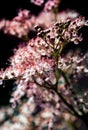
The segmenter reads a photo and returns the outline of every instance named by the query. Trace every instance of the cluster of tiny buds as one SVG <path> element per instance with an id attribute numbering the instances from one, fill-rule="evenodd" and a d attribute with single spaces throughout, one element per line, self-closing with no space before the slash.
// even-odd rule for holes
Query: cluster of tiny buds
<path id="1" fill-rule="evenodd" d="M 49 28 L 44 30 L 42 27 L 38 26 L 35 27 L 36 32 L 37 30 L 37 35 L 45 40 L 46 40 L 47 43 L 52 43 L 56 44 L 56 47 L 58 43 L 64 43 L 75 42 L 73 43 L 78 44 L 81 40 L 82 42 L 82 38 L 80 34 L 78 37 L 78 33 L 79 29 L 83 27 L 83 26 L 87 26 L 87 23 L 85 19 L 83 18 L 85 17 L 79 17 L 79 18 L 71 20 L 69 20 L 69 19 L 63 22 L 56 22 L 53 26 Z"/>
<path id="2" fill-rule="evenodd" d="M 55 25 L 54 26 L 49 28 L 50 29 L 45 29 L 45 30 L 41 27 L 40 26 L 36 26 L 35 29 L 37 31 L 37 35 L 47 42 L 47 43 L 52 44 L 52 43 L 57 45 L 54 46 L 59 46 L 56 44 L 65 42 L 65 38 L 63 37 L 63 33 L 68 26 L 69 26 L 70 22 L 69 20 L 68 22 L 64 23 L 57 23 L 59 22 L 55 23 Z"/>

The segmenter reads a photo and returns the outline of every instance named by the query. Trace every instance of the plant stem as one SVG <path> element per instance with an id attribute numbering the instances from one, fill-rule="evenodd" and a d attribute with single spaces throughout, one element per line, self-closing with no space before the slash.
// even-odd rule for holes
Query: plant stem
<path id="1" fill-rule="evenodd" d="M 80 115 L 74 108 L 71 104 L 69 104 L 61 94 L 61 93 L 57 91 L 57 88 L 54 89 L 54 90 L 63 102 L 74 114 L 75 116 L 83 121 L 88 128 L 88 118 L 87 120 L 86 115 L 82 114 L 84 115 Z M 62 75 L 64 77 L 65 81 L 66 82 L 69 87 L 70 85 L 70 83 L 67 78 L 65 74 L 62 70 L 59 69 L 59 71 Z"/>
<path id="2" fill-rule="evenodd" d="M 55 88 L 54 90 L 63 102 L 74 114 L 78 117 L 80 117 L 80 116 L 76 110 L 75 110 L 71 104 L 69 104 L 61 94 L 62 93 L 58 92 Z"/>

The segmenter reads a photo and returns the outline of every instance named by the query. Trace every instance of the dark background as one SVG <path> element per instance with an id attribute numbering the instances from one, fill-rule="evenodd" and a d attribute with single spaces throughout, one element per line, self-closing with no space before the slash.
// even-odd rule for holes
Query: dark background
<path id="1" fill-rule="evenodd" d="M 30 3 L 30 0 L 3 0 L 2 2 L 1 0 L 0 7 L 0 19 L 4 18 L 7 19 L 11 20 L 14 16 L 16 16 L 19 9 L 26 9 L 31 10 L 36 16 L 42 9 L 42 7 L 38 7 Z M 17 44 L 18 46 L 19 42 L 23 42 L 22 40 L 13 36 L 10 36 L 2 33 L 4 32 L 0 31 L 0 68 L 6 68 L 8 65 L 8 61 L 6 60 L 10 57 L 9 56 L 13 54 L 12 48 L 13 49 Z M 88 16 L 88 10 L 87 1 L 85 0 L 61 0 L 60 6 L 59 7 L 59 11 L 65 10 L 68 9 L 72 9 L 78 12 L 82 15 L 86 17 L 87 20 Z M 11 90 L 12 92 L 13 81 L 5 81 L 4 84 L 5 87 L 0 86 L 0 106 L 3 105 L 9 104 L 8 103 L 10 96 Z M 80 47 L 81 47 L 83 51 L 87 51 L 88 45 L 88 28 L 84 28 L 81 30 L 83 34 L 83 39 L 85 39 L 81 42 Z M 73 48 L 73 47 L 75 48 L 73 44 L 70 46 L 67 47 L 69 48 Z"/>
<path id="2" fill-rule="evenodd" d="M 36 7 L 38 6 L 34 6 L 37 8 L 32 8 L 34 7 L 33 4 L 30 4 L 30 0 L 2 0 L 0 4 L 0 18 L 6 17 L 4 18 L 10 19 L 14 17 L 17 13 L 17 10 L 20 8 L 32 10 L 32 12 L 35 12 L 41 10 Z M 61 0 L 60 9 L 61 10 L 68 9 L 66 8 L 74 9 L 84 16 L 88 17 L 88 7 L 87 0 Z"/>

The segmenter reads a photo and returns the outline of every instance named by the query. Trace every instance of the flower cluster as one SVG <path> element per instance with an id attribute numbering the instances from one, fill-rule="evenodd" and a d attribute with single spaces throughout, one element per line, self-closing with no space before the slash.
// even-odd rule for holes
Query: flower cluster
<path id="1" fill-rule="evenodd" d="M 66 124 L 69 120 L 69 119 L 75 122 L 76 120 L 74 116 L 71 116 L 71 115 L 64 112 L 61 113 L 59 109 L 59 111 L 55 110 L 54 105 L 56 104 L 52 103 L 52 106 L 47 102 L 46 108 L 44 110 L 43 105 L 41 108 L 39 105 L 35 105 L 34 100 L 33 102 L 33 97 L 31 98 L 25 103 L 25 102 L 15 110 L 10 107 L 3 108 L 5 107 L 0 108 L 0 125 L 1 123 L 0 129 L 5 130 L 5 129 L 7 130 L 11 130 L 11 129 L 15 130 L 16 129 L 23 130 L 27 129 L 26 130 L 32 129 L 37 130 L 41 130 L 46 128 L 48 129 L 52 129 L 52 128 L 56 129 L 61 128 L 59 129 L 64 129 L 64 128 L 68 129 L 68 125 L 64 125 L 64 121 Z M 59 108 L 59 106 L 57 103 L 57 108 Z M 56 111 L 56 115 L 54 114 Z M 65 119 L 62 118 L 65 117 Z M 9 118 L 8 119 L 8 120 L 5 119 Z M 5 118 L 6 117 L 8 118 Z M 5 120 L 7 121 L 4 121 Z M 2 123 L 3 122 L 5 123 Z"/>
<path id="2" fill-rule="evenodd" d="M 54 25 L 55 21 L 60 22 L 64 22 L 69 19 L 73 19 L 78 17 L 79 15 L 78 13 L 72 10 L 68 10 L 59 12 L 52 12 L 52 7 L 50 6 L 54 6 L 54 3 L 56 7 L 58 6 L 59 2 L 58 0 L 52 1 L 50 0 L 45 3 L 43 11 L 42 11 L 37 15 L 39 16 L 36 16 L 30 11 L 26 9 L 19 9 L 17 16 L 15 16 L 12 20 L 2 19 L 0 21 L 0 30 L 4 30 L 2 31 L 6 34 L 9 34 L 20 38 L 27 37 L 31 30 L 34 31 L 34 26 L 36 25 L 41 26 L 45 29 Z M 35 2 L 39 2 L 40 3 L 44 1 L 33 1 Z M 48 9 L 49 7 L 50 9 Z M 47 11 L 45 11 L 46 9 Z M 47 10 L 51 10 L 49 11 Z"/>
<path id="3" fill-rule="evenodd" d="M 80 40 L 81 42 L 82 38 L 81 36 L 78 36 L 78 33 L 79 29 L 83 27 L 84 26 L 86 26 L 86 22 L 84 18 L 82 17 L 78 17 L 80 18 L 75 19 L 71 21 L 72 20 L 68 20 L 64 22 L 59 22 L 55 23 L 55 25 L 43 31 L 40 27 L 39 28 L 38 26 L 34 28 L 37 30 L 39 36 L 43 38 L 47 43 L 47 45 L 48 43 L 50 47 L 50 44 L 53 48 L 58 49 L 60 45 L 61 43 L 61 45 L 65 44 L 65 45 L 70 42 L 75 42 L 73 43 L 78 44 Z"/>
<path id="4" fill-rule="evenodd" d="M 86 67 L 82 66 L 82 68 L 78 66 L 85 58 L 85 57 L 80 59 L 80 58 L 76 56 L 74 57 L 68 57 L 67 60 L 65 56 L 63 59 L 60 55 L 61 51 L 62 51 L 64 46 L 71 41 L 79 40 L 79 38 L 77 35 L 77 31 L 80 27 L 85 26 L 86 22 L 85 22 L 84 18 L 78 18 L 78 19 L 61 23 L 57 23 L 52 27 L 48 29 L 44 30 L 37 26 L 35 28 L 38 32 L 38 37 L 28 41 L 27 45 L 23 47 L 20 46 L 14 53 L 15 53 L 14 56 L 13 56 L 9 59 L 11 63 L 10 67 L 9 67 L 3 72 L 1 72 L 1 76 L 0 77 L 2 80 L 16 78 L 18 86 L 17 85 L 17 89 L 13 94 L 14 99 L 10 101 L 12 102 L 19 101 L 20 98 L 27 93 L 27 96 L 30 97 L 30 94 L 36 94 L 41 93 L 40 88 L 43 87 L 47 88 L 51 88 L 52 86 L 56 85 L 56 77 L 55 70 L 57 65 L 58 69 L 63 70 L 65 73 L 70 67 L 72 71 L 72 72 L 69 73 L 73 73 L 75 69 L 76 69 L 78 73 Z M 67 38 L 66 34 L 68 35 L 69 32 L 70 37 Z M 38 86 L 42 86 L 39 88 L 36 86 Z"/>
<path id="5" fill-rule="evenodd" d="M 14 35 L 20 38 L 24 36 L 27 36 L 29 32 L 29 31 L 32 27 L 34 23 L 35 17 L 29 13 L 31 12 L 29 11 L 25 9 L 26 10 L 19 10 L 18 15 L 19 16 L 14 17 L 11 21 L 9 20 L 4 20 L 6 19 L 1 20 L 0 25 L 1 26 L 0 29 L 2 29 L 3 30 L 5 34 L 9 34 Z"/>

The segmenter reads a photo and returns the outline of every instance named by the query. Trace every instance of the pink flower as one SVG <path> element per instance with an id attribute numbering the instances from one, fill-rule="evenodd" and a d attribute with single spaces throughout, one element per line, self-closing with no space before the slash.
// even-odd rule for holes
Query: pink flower
<path id="1" fill-rule="evenodd" d="M 54 8 L 57 8 L 59 3 L 59 1 L 57 0 L 48 0 L 45 4 L 44 10 L 46 11 L 50 11 Z"/>
<path id="2" fill-rule="evenodd" d="M 31 0 L 31 3 L 36 4 L 34 5 L 41 6 L 44 2 L 44 0 Z"/>

